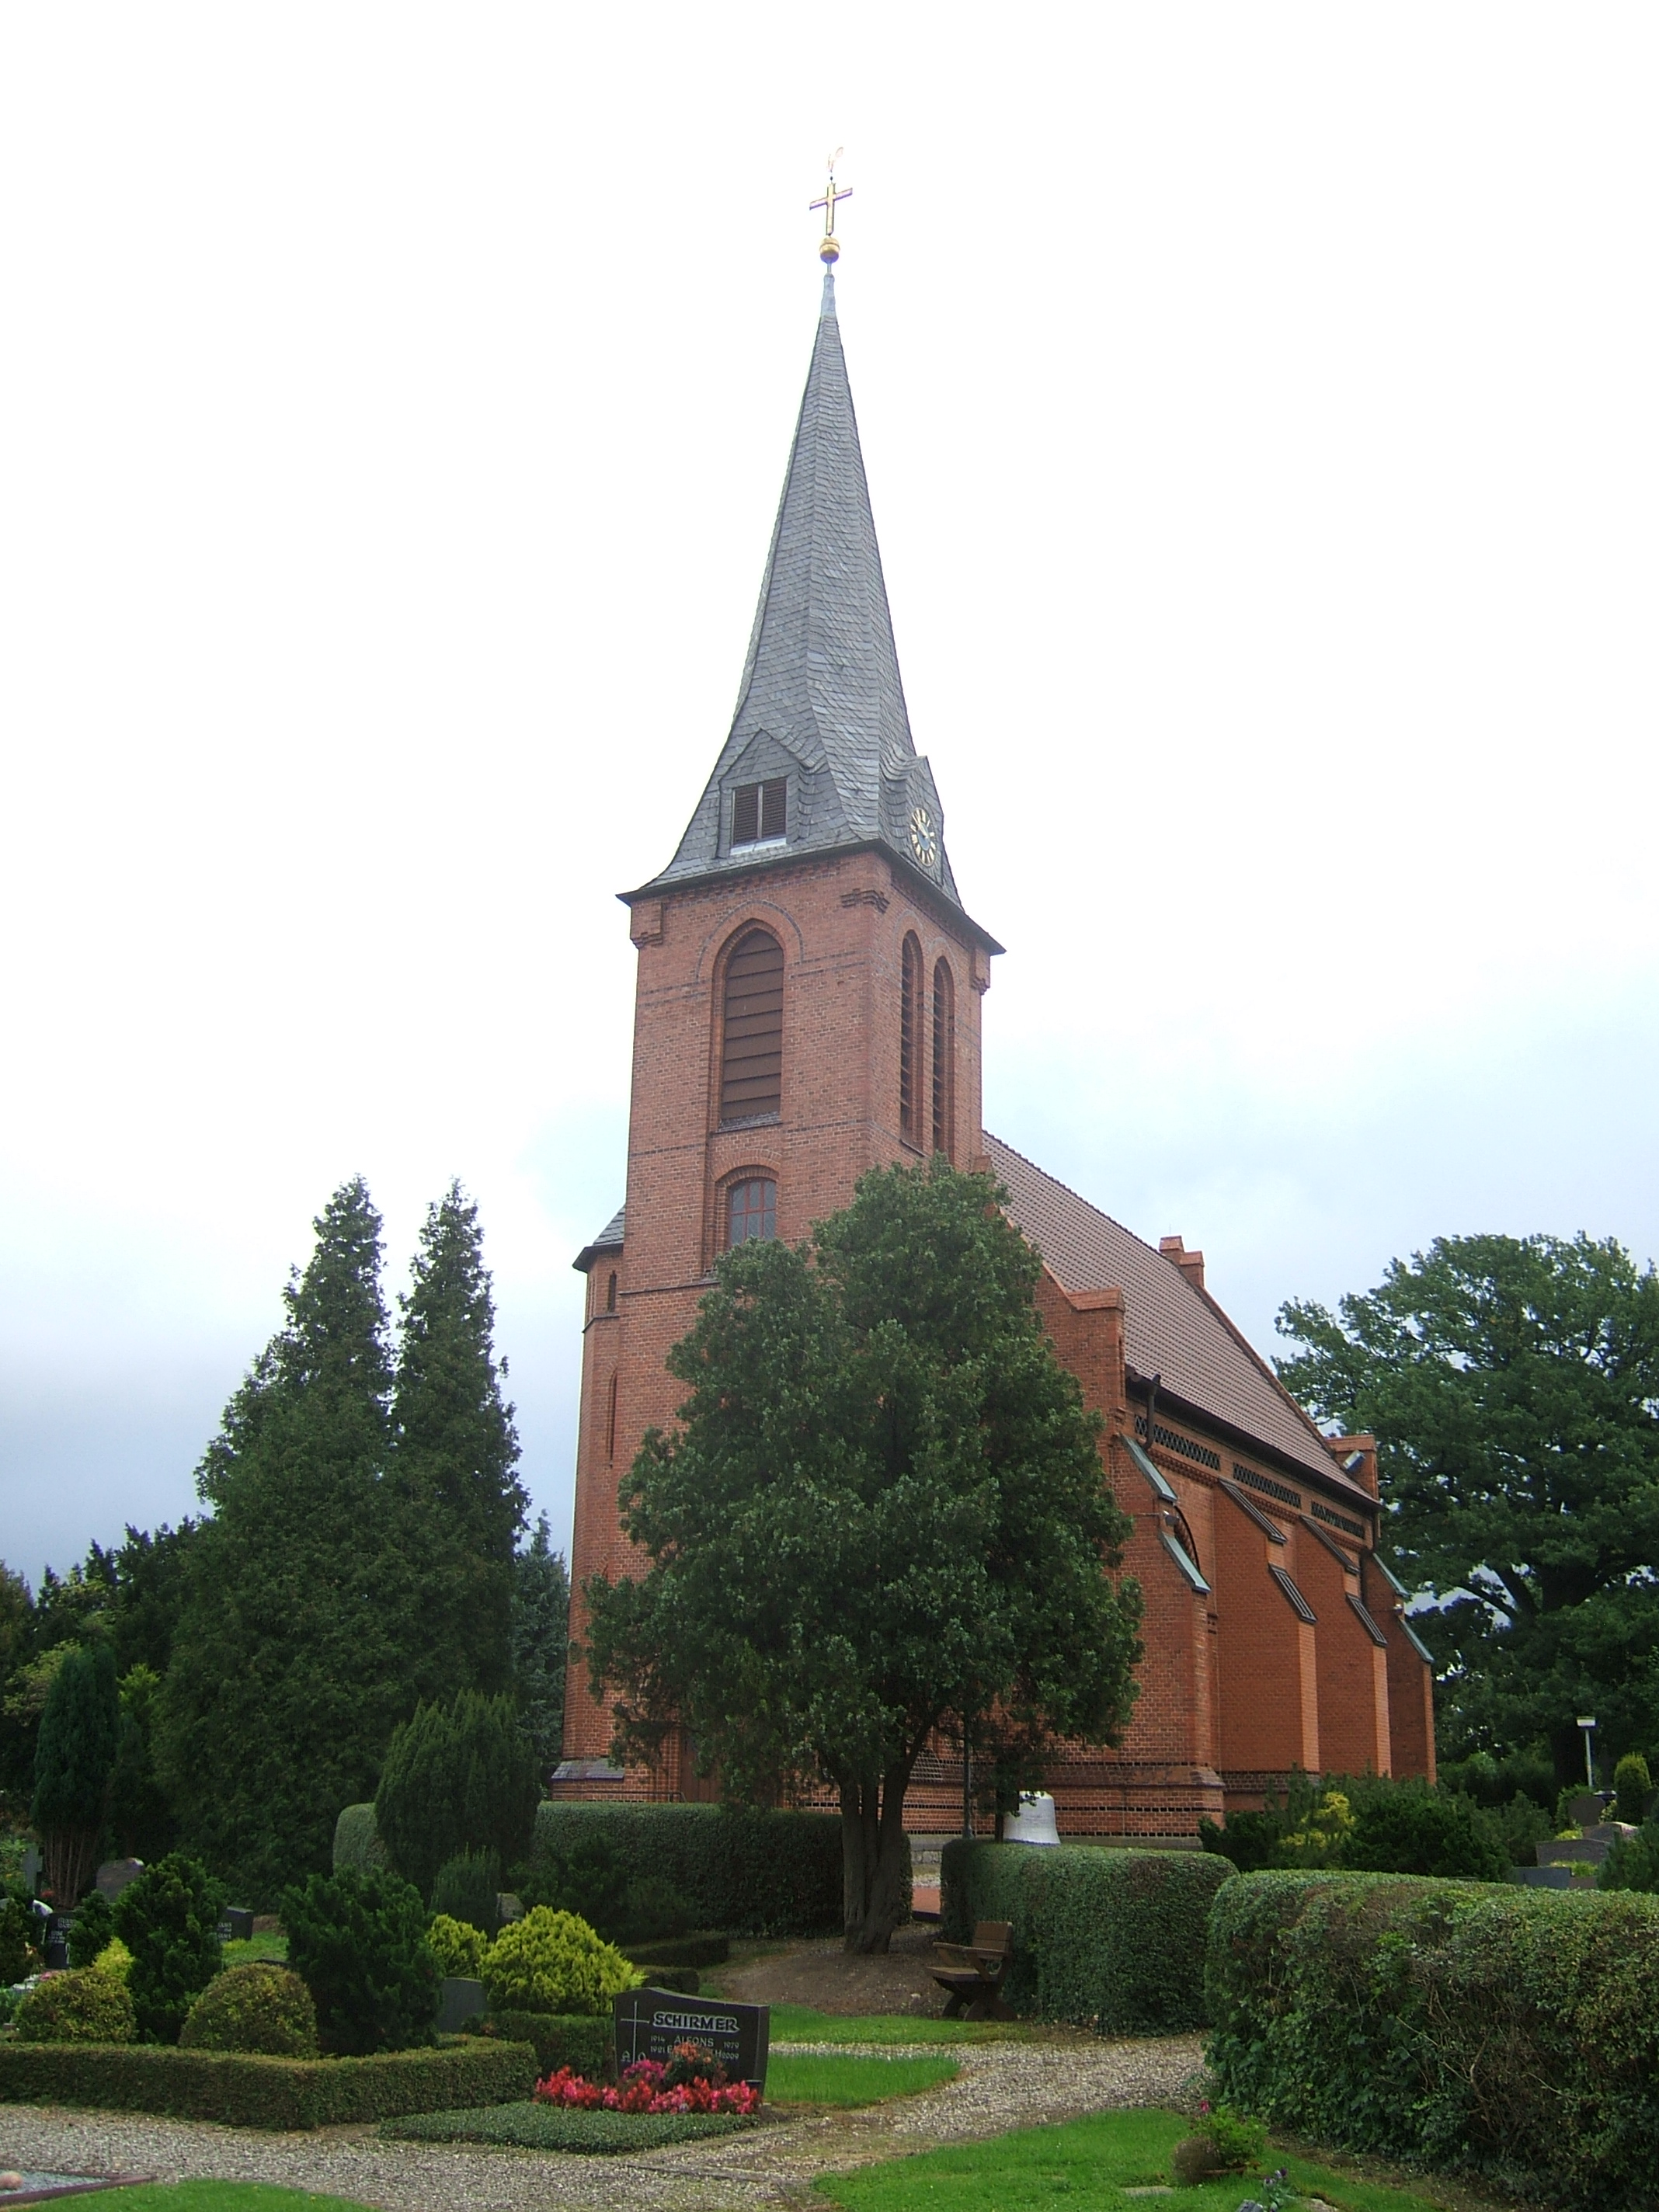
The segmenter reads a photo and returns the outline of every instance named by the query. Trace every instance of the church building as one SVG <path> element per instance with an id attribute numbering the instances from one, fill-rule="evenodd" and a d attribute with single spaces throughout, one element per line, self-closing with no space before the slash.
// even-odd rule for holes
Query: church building
<path id="1" fill-rule="evenodd" d="M 1145 1597 L 1140 1692 L 1121 1746 L 1057 1759 L 1049 1778 L 1063 1833 L 1191 1838 L 1202 1816 L 1256 1805 L 1293 1770 L 1434 1775 L 1429 1657 L 1404 1617 L 1403 1592 L 1378 1554 L 1376 1442 L 1322 1435 L 1206 1290 L 1204 1255 L 1170 1236 L 1152 1248 L 981 1126 L 981 1011 L 998 942 L 964 907 L 945 848 L 944 807 L 928 762 L 912 741 L 836 307 L 829 274 L 732 729 L 673 858 L 625 901 L 638 966 L 625 1203 L 574 1261 L 586 1277 L 572 1580 L 637 1571 L 617 1518 L 617 1490 L 647 1428 L 672 1425 L 680 1394 L 664 1357 L 690 1327 L 718 1254 L 748 1237 L 805 1240 L 812 1223 L 845 1206 L 866 1170 L 939 1152 L 1005 1186 L 1008 1214 L 1042 1258 L 1038 1304 L 1057 1352 L 1102 1418 L 1103 1475 L 1134 1523 L 1123 1562 Z M 610 1716 L 573 1668 L 556 1796 L 707 1798 L 690 1744 L 672 1739 L 659 1765 L 625 1771 L 610 1763 Z M 959 1820 L 961 1769 L 945 1747 L 919 1767 L 906 1812 L 912 1830 L 945 1831 Z"/>

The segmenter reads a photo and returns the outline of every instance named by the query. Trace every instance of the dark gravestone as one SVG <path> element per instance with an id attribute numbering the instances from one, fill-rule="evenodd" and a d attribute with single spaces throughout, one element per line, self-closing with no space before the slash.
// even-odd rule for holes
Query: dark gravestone
<path id="1" fill-rule="evenodd" d="M 42 1948 L 43 1964 L 46 1972 L 59 1972 L 68 1968 L 68 1940 L 73 1920 L 73 1914 L 53 1912 L 46 1923 Z"/>
<path id="2" fill-rule="evenodd" d="M 439 2033 L 454 2033 L 486 2013 L 487 2008 L 486 1987 L 481 1979 L 446 1976 L 442 1981 L 436 2026 Z"/>
<path id="3" fill-rule="evenodd" d="M 1586 1790 L 1578 1794 L 1571 1802 L 1569 1809 L 1574 1823 L 1583 1828 L 1599 1823 L 1603 1817 L 1603 1804 L 1601 1796 Z"/>
<path id="4" fill-rule="evenodd" d="M 217 1933 L 222 1942 L 251 1940 L 253 1935 L 254 1914 L 251 1909 L 226 1907 L 218 1923 Z"/>
<path id="5" fill-rule="evenodd" d="M 618 2072 L 645 2057 L 667 2064 L 677 2045 L 690 2041 L 709 2050 L 732 2081 L 743 2081 L 763 2093 L 769 2041 L 769 2007 L 744 2005 L 691 1996 L 648 1987 L 624 1993 L 613 1999 L 613 2016 Z"/>
<path id="6" fill-rule="evenodd" d="M 107 1861 L 99 1866 L 95 1878 L 97 1889 L 112 1903 L 143 1871 L 143 1863 L 137 1858 L 126 1857 Z"/>

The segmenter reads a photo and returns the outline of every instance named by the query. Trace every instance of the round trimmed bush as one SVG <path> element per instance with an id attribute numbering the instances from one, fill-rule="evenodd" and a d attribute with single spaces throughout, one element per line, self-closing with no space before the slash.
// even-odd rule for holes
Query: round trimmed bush
<path id="1" fill-rule="evenodd" d="M 289 1963 L 311 1990 L 323 2045 L 331 2053 L 358 2056 L 431 2044 L 440 1998 L 440 1970 L 426 1934 L 426 1913 L 417 1890 L 389 1869 L 357 1873 L 344 1868 L 331 1878 L 317 1875 L 283 1894 L 283 1920 L 288 1932 Z"/>
<path id="2" fill-rule="evenodd" d="M 274 1961 L 258 1961 L 222 1971 L 195 2000 L 179 2038 L 181 2047 L 296 2057 L 316 2057 L 319 2049 L 316 2009 L 309 1990 L 299 1976 Z"/>
<path id="3" fill-rule="evenodd" d="M 447 1977 L 480 1978 L 488 1939 L 478 1927 L 445 1913 L 436 1913 L 428 1926 L 427 1939 L 439 1964 L 441 1973 Z"/>
<path id="4" fill-rule="evenodd" d="M 587 1922 L 571 1913 L 540 1905 L 504 1929 L 483 1957 L 483 1976 L 493 2010 L 513 2009 L 569 2014 L 597 2014 L 607 2010 L 613 1997 L 641 1983 L 644 1978 L 618 1950 L 604 1942 Z"/>
<path id="5" fill-rule="evenodd" d="M 75 2042 L 128 2045 L 136 2039 L 137 2025 L 133 2003 L 124 1982 L 92 1966 L 55 1973 L 40 1981 L 23 1999 L 16 2014 L 15 2030 L 18 2041 L 46 2043 Z"/>
<path id="6" fill-rule="evenodd" d="M 458 1853 L 437 1870 L 430 1896 L 431 1911 L 482 1930 L 487 1942 L 501 1925 L 497 1899 L 501 1887 L 501 1863 L 498 1853 L 491 1850 Z"/>

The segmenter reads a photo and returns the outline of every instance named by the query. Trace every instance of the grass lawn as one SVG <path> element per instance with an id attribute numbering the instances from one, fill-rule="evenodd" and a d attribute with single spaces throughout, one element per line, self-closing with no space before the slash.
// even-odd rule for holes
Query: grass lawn
<path id="1" fill-rule="evenodd" d="M 773 2045 L 792 2041 L 866 2045 L 981 2042 L 1028 2035 L 1032 2032 L 1028 2023 L 972 2022 L 899 2014 L 852 2016 L 832 2014 L 794 2004 L 774 2004 L 770 2008 L 770 2039 Z"/>
<path id="2" fill-rule="evenodd" d="M 361 2203 L 268 2185 L 198 2179 L 173 2185 L 144 2185 L 100 2193 L 97 2204 L 123 2212 L 365 2212 Z"/>
<path id="3" fill-rule="evenodd" d="M 227 1968 L 259 1961 L 270 1960 L 286 1965 L 288 1954 L 288 1940 L 286 1935 L 279 1933 L 264 1933 L 248 1939 L 228 1941 L 222 1947 L 222 1965 Z"/>
<path id="4" fill-rule="evenodd" d="M 1170 2183 L 1169 2157 L 1175 2142 L 1191 2131 L 1191 2122 L 1176 2114 L 1152 2110 L 1105 2113 L 1065 2124 L 1030 2129 L 819 2179 L 817 2191 L 848 2212 L 1025 2212 L 1062 2198 L 1074 2212 L 1132 2212 L 1167 2201 L 1127 2197 L 1124 2188 Z M 1271 2152 L 1271 2167 L 1285 2165 L 1297 2194 L 1316 2193 L 1344 2212 L 1440 2212 L 1435 2197 L 1376 2183 L 1357 2181 L 1304 2159 Z M 1254 2191 L 1255 2175 L 1243 2174 L 1180 2191 L 1167 2202 L 1181 2212 L 1234 2212 Z"/>
<path id="5" fill-rule="evenodd" d="M 769 2059 L 765 2094 L 768 2103 L 817 2105 L 848 2109 L 867 2106 L 890 2098 L 914 2094 L 954 2079 L 958 2070 L 956 2061 L 943 2051 L 937 2056 L 903 2057 L 854 2054 L 780 2054 Z"/>

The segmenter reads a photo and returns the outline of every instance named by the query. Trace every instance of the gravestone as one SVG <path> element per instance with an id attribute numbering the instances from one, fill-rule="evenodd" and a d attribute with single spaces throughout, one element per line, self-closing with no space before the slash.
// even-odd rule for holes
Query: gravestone
<path id="1" fill-rule="evenodd" d="M 133 1857 L 111 1859 L 99 1865 L 95 1879 L 97 1889 L 112 1903 L 143 1872 L 143 1862 Z"/>
<path id="2" fill-rule="evenodd" d="M 486 1988 L 482 1979 L 458 1977 L 443 1978 L 436 2026 L 440 2033 L 453 2034 L 487 2012 Z"/>
<path id="3" fill-rule="evenodd" d="M 676 2045 L 690 2041 L 708 2049 L 724 2067 L 730 2080 L 744 2081 L 763 2094 L 769 2042 L 769 2008 L 690 1996 L 648 1987 L 626 1992 L 613 1999 L 613 2018 L 618 2072 L 644 2057 L 668 2064 Z"/>
<path id="4" fill-rule="evenodd" d="M 1569 1809 L 1573 1823 L 1581 1827 L 1586 1827 L 1600 1823 L 1603 1816 L 1603 1801 L 1601 1796 L 1587 1790 L 1580 1793 L 1571 1801 Z"/>
<path id="5" fill-rule="evenodd" d="M 251 1909 L 228 1907 L 223 1911 L 216 1929 L 221 1942 L 252 1940 L 254 1931 L 254 1914 Z"/>
<path id="6" fill-rule="evenodd" d="M 52 1912 L 46 1923 L 42 1948 L 43 1966 L 47 1972 L 61 1972 L 68 1968 L 68 1939 L 73 1922 L 73 1914 Z"/>

